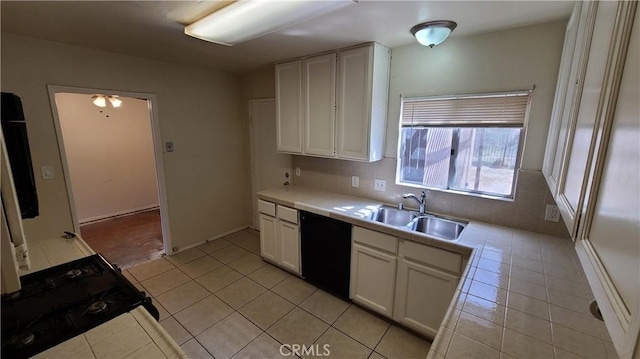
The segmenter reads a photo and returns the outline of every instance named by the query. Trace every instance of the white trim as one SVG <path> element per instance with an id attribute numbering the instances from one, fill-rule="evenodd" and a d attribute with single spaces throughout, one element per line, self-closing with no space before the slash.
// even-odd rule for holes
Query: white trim
<path id="1" fill-rule="evenodd" d="M 124 210 L 110 213 L 79 220 L 79 225 L 82 226 L 88 224 L 100 222 L 120 217 L 122 217 L 152 210 L 159 209 L 159 204 L 154 204 L 152 205 Z"/>
<path id="2" fill-rule="evenodd" d="M 261 103 L 266 103 L 273 102 L 275 107 L 276 98 L 265 98 L 263 99 L 253 99 L 248 101 L 248 120 L 250 151 L 250 163 L 251 185 L 252 186 L 251 193 L 252 210 L 251 217 L 252 219 L 250 228 L 254 229 L 259 230 L 259 218 L 256 214 L 258 213 L 257 206 L 257 201 L 254 200 L 254 196 L 257 196 L 256 193 L 255 162 L 256 158 L 254 142 L 252 108 L 252 104 Z"/>
<path id="3" fill-rule="evenodd" d="M 640 316 L 636 313 L 629 313 L 623 301 L 611 280 L 606 273 L 602 264 L 590 243 L 588 239 L 576 241 L 575 248 L 583 268 L 589 284 L 595 296 L 598 300 L 598 306 L 603 316 L 608 331 L 616 349 L 621 358 L 632 358 L 634 353 L 634 348 L 639 340 L 640 334 Z"/>
<path id="4" fill-rule="evenodd" d="M 254 229 L 249 226 L 243 226 L 237 228 L 209 238 L 188 246 L 179 248 L 178 250 L 170 254 L 170 255 L 174 255 L 179 253 L 199 246 L 213 241 L 248 228 L 252 229 Z"/>
<path id="5" fill-rule="evenodd" d="M 129 97 L 147 100 L 151 121 L 151 125 L 155 159 L 156 173 L 163 239 L 164 253 L 172 253 L 172 243 L 169 216 L 167 192 L 163 162 L 162 141 L 161 137 L 158 110 L 158 102 L 155 94 L 103 89 L 87 88 L 53 85 L 47 85 L 52 112 L 61 159 L 71 215 L 75 232 L 80 234 L 80 229 L 78 217 L 76 209 L 66 152 L 65 151 L 58 111 L 55 100 L 55 94 L 63 92 L 68 93 L 84 94 L 109 93 L 123 97 Z"/>

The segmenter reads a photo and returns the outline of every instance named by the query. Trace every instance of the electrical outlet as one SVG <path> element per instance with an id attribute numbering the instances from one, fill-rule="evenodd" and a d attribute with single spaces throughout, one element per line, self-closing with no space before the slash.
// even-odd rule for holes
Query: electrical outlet
<path id="1" fill-rule="evenodd" d="M 295 170 L 295 174 L 296 176 L 300 176 L 301 175 L 301 171 L 300 167 L 296 167 Z"/>
<path id="2" fill-rule="evenodd" d="M 558 208 L 556 205 L 552 205 L 548 204 L 546 206 L 544 220 L 547 221 L 555 222 L 559 222 L 560 218 L 560 213 Z"/>
<path id="3" fill-rule="evenodd" d="M 352 187 L 359 187 L 359 176 L 352 176 Z"/>
<path id="4" fill-rule="evenodd" d="M 168 152 L 173 152 L 174 150 L 174 146 L 173 142 L 166 142 L 165 145 L 165 151 Z"/>
<path id="5" fill-rule="evenodd" d="M 375 182 L 374 187 L 375 191 L 380 191 L 384 192 L 386 189 L 386 180 L 376 179 L 375 178 Z"/>

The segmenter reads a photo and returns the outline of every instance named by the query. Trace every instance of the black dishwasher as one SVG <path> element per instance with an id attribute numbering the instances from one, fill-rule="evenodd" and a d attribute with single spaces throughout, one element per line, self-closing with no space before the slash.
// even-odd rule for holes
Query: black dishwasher
<path id="1" fill-rule="evenodd" d="M 329 292 L 345 299 L 349 299 L 349 289 L 351 246 L 351 224 L 308 212 L 300 211 L 301 237 L 302 276 L 308 281 Z"/>

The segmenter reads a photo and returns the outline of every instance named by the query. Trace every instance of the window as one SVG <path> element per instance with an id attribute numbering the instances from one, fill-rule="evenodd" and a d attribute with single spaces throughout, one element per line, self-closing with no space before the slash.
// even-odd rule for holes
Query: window
<path id="1" fill-rule="evenodd" d="M 507 93 L 423 98 L 403 98 L 402 103 L 398 163 L 396 182 L 399 184 L 439 190 L 447 190 L 501 198 L 513 198 L 514 191 L 530 97 L 529 91 Z"/>

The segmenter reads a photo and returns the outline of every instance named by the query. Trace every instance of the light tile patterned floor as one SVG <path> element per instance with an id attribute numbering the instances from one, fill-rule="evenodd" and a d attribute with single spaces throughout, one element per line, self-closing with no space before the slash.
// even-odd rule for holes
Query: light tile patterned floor
<path id="1" fill-rule="evenodd" d="M 279 358 L 281 344 L 311 345 L 327 358 L 383 358 L 394 359 L 425 358 L 430 346 L 429 342 L 358 307 L 319 290 L 301 279 L 263 261 L 259 255 L 259 232 L 247 229 L 175 255 L 139 265 L 123 272 L 133 283 L 153 297 L 154 303 L 160 311 L 160 323 L 191 358 Z M 330 356 L 323 352 L 324 344 L 329 344 Z M 287 352 L 284 357 L 296 357 Z"/>

